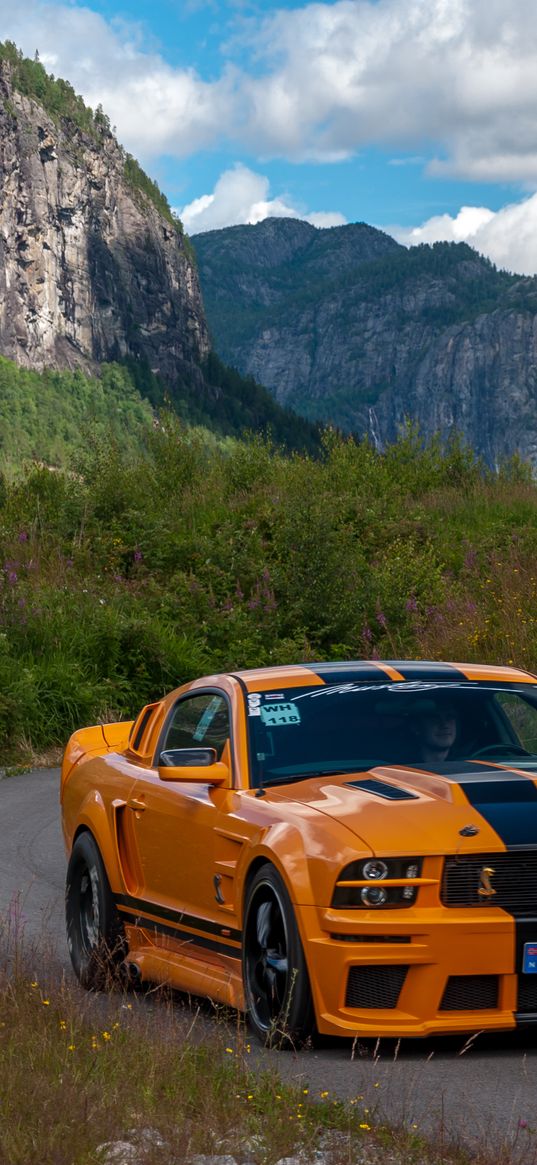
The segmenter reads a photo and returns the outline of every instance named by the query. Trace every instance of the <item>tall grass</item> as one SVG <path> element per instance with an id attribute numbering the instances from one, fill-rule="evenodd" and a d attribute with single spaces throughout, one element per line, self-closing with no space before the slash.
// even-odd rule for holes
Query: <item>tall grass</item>
<path id="1" fill-rule="evenodd" d="M 74 727 L 100 719 L 133 715 L 144 702 L 197 675 L 222 669 L 332 658 L 425 657 L 537 666 L 537 487 L 524 466 L 514 462 L 492 475 L 461 446 L 423 445 L 411 431 L 381 456 L 368 445 L 327 435 L 322 459 L 284 455 L 259 438 L 225 447 L 212 446 L 168 417 L 151 435 L 147 449 L 125 453 L 115 441 L 88 446 L 66 474 L 30 466 L 23 478 L 0 489 L 0 753 L 4 758 L 61 744 Z"/>
<path id="2" fill-rule="evenodd" d="M 470 1154 L 452 1144 L 444 1128 L 434 1145 L 421 1135 L 415 1123 L 391 1130 L 360 1093 L 343 1102 L 328 1088 L 311 1089 L 306 1082 L 285 1083 L 269 1060 L 256 1055 L 241 1021 L 222 1012 L 208 1019 L 208 1014 L 161 990 L 142 996 L 127 994 L 88 995 L 81 991 L 42 945 L 26 943 L 16 902 L 0 920 L 0 1158 L 1 1165 L 94 1165 L 132 1159 L 139 1165 L 183 1165 L 198 1154 L 225 1155 L 260 1165 L 272 1165 L 286 1157 L 331 1165 L 363 1162 L 369 1165 L 465 1165 L 531 1165 L 536 1160 L 532 1130 L 523 1129 L 491 1155 L 477 1146 Z"/>

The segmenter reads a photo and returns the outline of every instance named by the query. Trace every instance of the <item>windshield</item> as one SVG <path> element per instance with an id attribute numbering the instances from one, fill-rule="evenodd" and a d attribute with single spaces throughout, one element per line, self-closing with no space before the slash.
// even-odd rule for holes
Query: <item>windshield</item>
<path id="1" fill-rule="evenodd" d="M 349 683 L 286 689 L 248 694 L 248 724 L 253 787 L 283 783 L 310 776 L 361 771 L 380 765 L 409 765 L 434 770 L 439 765 L 478 760 L 532 767 L 537 763 L 537 690 L 528 686 L 461 683 Z"/>

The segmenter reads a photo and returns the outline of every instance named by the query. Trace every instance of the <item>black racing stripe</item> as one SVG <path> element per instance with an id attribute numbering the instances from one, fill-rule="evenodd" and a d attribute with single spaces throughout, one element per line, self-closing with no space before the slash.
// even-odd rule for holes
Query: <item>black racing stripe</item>
<path id="1" fill-rule="evenodd" d="M 239 960 L 241 959 L 241 951 L 215 940 L 197 935 L 168 925 L 162 922 L 146 918 L 140 915 L 126 917 L 126 921 L 130 921 L 135 925 L 146 930 L 180 939 L 190 944 Z"/>
<path id="2" fill-rule="evenodd" d="M 315 663 L 305 665 L 312 672 L 328 684 L 332 684 L 367 681 L 378 681 L 384 684 L 391 679 L 383 669 L 368 662 L 353 661 L 347 664 L 343 662 L 331 664 Z"/>
<path id="3" fill-rule="evenodd" d="M 468 681 L 464 673 L 453 665 L 433 662 L 399 661 L 384 660 L 381 662 L 398 671 L 406 680 L 422 680 L 426 681 L 445 680 L 464 680 Z"/>
<path id="4" fill-rule="evenodd" d="M 173 922 L 184 927 L 191 927 L 209 934 L 217 935 L 220 939 L 224 930 L 229 931 L 226 937 L 229 941 L 242 942 L 242 931 L 228 927 L 225 923 L 219 923 L 185 913 L 179 910 L 162 906 L 143 899 L 128 895 L 116 895 L 115 900 L 118 905 L 128 907 L 141 913 L 146 913 L 156 916 L 157 918 Z"/>
<path id="5" fill-rule="evenodd" d="M 507 849 L 522 847 L 537 848 L 537 788 L 530 775 L 526 777 L 515 771 L 504 768 L 489 768 L 475 761 L 463 762 L 447 762 L 430 765 L 412 765 L 413 769 L 437 775 L 461 787 L 469 801 L 489 823 L 504 843 Z"/>
<path id="6" fill-rule="evenodd" d="M 437 762 L 433 764 L 417 763 L 413 762 L 410 767 L 414 770 L 418 770 L 440 776 L 452 783 L 460 784 L 464 787 L 466 783 L 482 783 L 511 782 L 515 781 L 522 782 L 528 781 L 532 782 L 533 774 L 528 774 L 528 778 L 522 776 L 520 771 L 513 771 L 509 768 L 489 767 L 484 763 L 476 761 L 455 761 Z M 534 775 L 537 777 L 537 770 Z"/>
<path id="7" fill-rule="evenodd" d="M 515 774 L 508 774 L 503 772 L 503 779 L 461 781 L 461 786 L 470 803 L 475 806 L 503 841 L 507 848 L 526 846 L 537 846 L 537 788 L 533 781 Z"/>

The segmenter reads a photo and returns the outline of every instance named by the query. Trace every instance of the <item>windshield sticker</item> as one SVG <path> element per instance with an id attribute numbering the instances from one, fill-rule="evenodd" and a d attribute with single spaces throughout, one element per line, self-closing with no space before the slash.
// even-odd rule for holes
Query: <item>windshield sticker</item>
<path id="1" fill-rule="evenodd" d="M 272 694 L 265 694 L 265 700 L 270 701 L 284 701 L 285 697 L 283 692 L 280 693 Z"/>
<path id="2" fill-rule="evenodd" d="M 261 712 L 260 708 L 261 702 L 261 695 L 257 693 L 250 693 L 248 696 L 248 712 L 249 716 L 260 716 Z"/>
<path id="3" fill-rule="evenodd" d="M 301 720 L 300 713 L 295 703 L 289 702 L 284 702 L 261 707 L 260 712 L 263 723 L 268 726 L 273 727 L 296 724 L 300 724 Z"/>
<path id="4" fill-rule="evenodd" d="M 197 742 L 203 741 L 207 731 L 211 724 L 220 706 L 220 697 L 215 696 L 208 705 L 204 711 L 196 728 L 193 734 L 193 739 Z"/>

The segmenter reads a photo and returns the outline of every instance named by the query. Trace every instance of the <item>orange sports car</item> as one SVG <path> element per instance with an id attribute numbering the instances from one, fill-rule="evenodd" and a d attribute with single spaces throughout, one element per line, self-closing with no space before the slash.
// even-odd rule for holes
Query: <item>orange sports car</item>
<path id="1" fill-rule="evenodd" d="M 514 1028 L 517 1024 L 537 1022 L 537 676 L 512 668 L 440 663 L 360 661 L 262 669 L 210 676 L 186 685 L 142 710 L 134 722 L 99 725 L 76 732 L 67 745 L 62 769 L 61 800 L 68 863 L 66 901 L 68 943 L 75 972 L 84 986 L 96 987 L 111 973 L 162 983 L 245 1010 L 262 1041 L 281 1031 L 299 1042 L 314 1030 L 337 1036 L 410 1036 Z"/>

